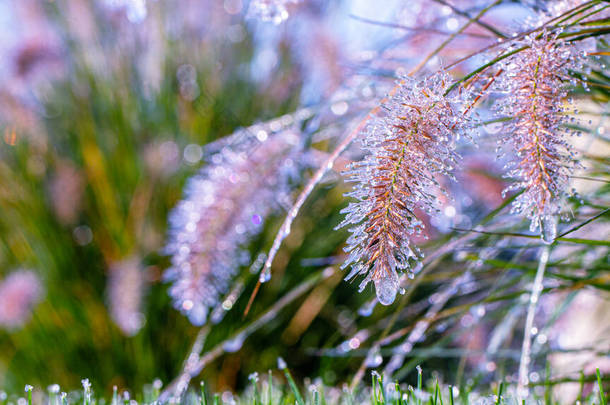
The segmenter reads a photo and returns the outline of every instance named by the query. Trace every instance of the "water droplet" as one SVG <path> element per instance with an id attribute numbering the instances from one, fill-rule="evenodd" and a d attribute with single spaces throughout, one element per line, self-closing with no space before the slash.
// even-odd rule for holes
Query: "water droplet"
<path id="1" fill-rule="evenodd" d="M 266 267 L 261 271 L 259 278 L 260 283 L 264 283 L 268 282 L 271 278 L 271 272 L 270 268 Z"/>
<path id="2" fill-rule="evenodd" d="M 379 301 L 382 305 L 391 305 L 394 301 L 398 290 L 398 286 L 396 280 L 390 277 L 385 277 L 380 279 L 375 280 L 376 295 Z"/>
<path id="3" fill-rule="evenodd" d="M 277 362 L 278 368 L 281 370 L 283 370 L 287 368 L 287 365 L 285 361 L 282 357 L 278 357 Z"/>
<path id="4" fill-rule="evenodd" d="M 383 358 L 381 355 L 380 351 L 377 349 L 370 352 L 365 361 L 365 365 L 368 367 L 372 368 L 377 367 L 383 362 Z"/>
<path id="5" fill-rule="evenodd" d="M 540 219 L 541 238 L 544 244 L 552 244 L 557 236 L 557 219 L 553 216 L 546 216 Z"/>
<path id="6" fill-rule="evenodd" d="M 208 311 L 207 307 L 202 304 L 198 303 L 198 304 L 193 306 L 185 312 L 186 314 L 192 324 L 198 326 L 202 326 L 206 322 Z"/>
<path id="7" fill-rule="evenodd" d="M 239 351 L 242 347 L 245 339 L 245 335 L 239 334 L 234 338 L 227 341 L 223 344 L 223 349 L 227 352 L 231 353 Z"/>

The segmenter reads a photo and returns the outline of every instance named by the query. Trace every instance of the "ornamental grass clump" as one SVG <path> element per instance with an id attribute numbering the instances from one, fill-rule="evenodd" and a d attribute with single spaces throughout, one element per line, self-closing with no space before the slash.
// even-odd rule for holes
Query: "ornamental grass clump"
<path id="1" fill-rule="evenodd" d="M 393 302 L 399 289 L 399 271 L 406 271 L 409 277 L 413 278 L 413 263 L 422 255 L 412 241 L 412 236 L 421 234 L 424 228 L 421 213 L 433 214 L 437 209 L 438 176 L 450 175 L 459 160 L 455 142 L 472 128 L 472 122 L 464 113 L 467 109 L 465 101 L 465 92 L 456 96 L 447 96 L 447 89 L 451 82 L 449 75 L 441 71 L 428 78 L 421 80 L 405 77 L 401 79 L 396 88 L 377 116 L 373 118 L 361 136 L 362 147 L 367 154 L 363 160 L 352 164 L 347 172 L 349 181 L 357 184 L 346 195 L 355 199 L 343 212 L 347 215 L 339 227 L 349 226 L 350 235 L 345 250 L 349 255 L 342 267 L 352 266 L 347 280 L 360 274 L 366 276 L 359 286 L 362 291 L 370 281 L 374 283 L 379 302 L 387 306 Z"/>

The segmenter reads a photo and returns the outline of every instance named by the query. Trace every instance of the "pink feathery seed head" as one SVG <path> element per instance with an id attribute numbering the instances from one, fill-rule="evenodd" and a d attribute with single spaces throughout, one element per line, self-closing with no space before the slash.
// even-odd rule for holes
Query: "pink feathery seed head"
<path id="1" fill-rule="evenodd" d="M 72 165 L 68 162 L 60 161 L 55 168 L 55 172 L 51 178 L 49 185 L 49 192 L 53 209 L 58 220 L 63 224 L 73 224 L 77 221 L 82 205 L 85 186 L 85 181 L 82 174 Z"/>
<path id="2" fill-rule="evenodd" d="M 450 175 L 460 158 L 455 151 L 456 141 L 472 129 L 472 120 L 465 115 L 467 91 L 449 96 L 445 94 L 451 83 L 450 76 L 442 70 L 427 79 L 418 80 L 407 77 L 402 78 L 377 117 L 371 121 L 361 137 L 362 148 L 368 153 L 365 159 L 351 165 L 346 173 L 350 181 L 357 184 L 345 195 L 355 199 L 342 212 L 347 215 L 338 228 L 349 226 L 350 233 L 345 250 L 349 255 L 342 267 L 352 266 L 346 280 L 360 274 L 366 276 L 359 286 L 361 291 L 371 280 L 375 286 L 379 302 L 387 306 L 393 302 L 399 287 L 398 271 L 403 270 L 413 278 L 413 265 L 421 255 L 413 244 L 413 237 L 422 233 L 424 224 L 417 214 L 418 210 L 431 214 L 438 211 L 437 191 L 439 187 L 437 176 Z"/>
<path id="3" fill-rule="evenodd" d="M 247 148 L 236 149 L 226 146 L 211 157 L 211 163 L 189 180 L 186 186 L 185 197 L 173 210 L 169 218 L 170 227 L 166 253 L 172 256 L 172 265 L 165 274 L 165 279 L 172 282 L 169 292 L 174 301 L 174 306 L 189 317 L 192 324 L 201 325 L 206 322 L 208 313 L 218 303 L 221 296 L 229 290 L 233 278 L 241 267 L 249 262 L 248 252 L 243 246 L 262 229 L 264 219 L 286 202 L 290 194 L 290 185 L 298 171 L 299 159 L 298 135 L 290 129 L 262 137 L 260 131 Z"/>
<path id="4" fill-rule="evenodd" d="M 43 292 L 42 284 L 39 278 L 33 271 L 27 270 L 17 270 L 10 274 L 0 282 L 0 326 L 9 329 L 14 329 L 19 327 L 26 323 L 30 316 L 33 308 L 40 300 Z"/>
<path id="5" fill-rule="evenodd" d="M 569 107 L 566 103 L 569 83 L 573 80 L 568 73 L 572 69 L 577 70 L 582 67 L 582 59 L 575 48 L 547 32 L 541 38 L 529 37 L 523 45 L 528 47 L 512 56 L 505 64 L 505 75 L 499 82 L 505 95 L 498 101 L 496 108 L 501 115 L 513 118 L 503 127 L 503 135 L 499 141 L 502 152 L 509 158 L 506 176 L 515 182 L 503 191 L 523 191 L 513 202 L 512 212 L 527 217 L 531 222 L 530 231 L 539 230 L 544 241 L 550 243 L 556 236 L 557 218 L 568 195 L 569 178 L 576 165 L 573 149 L 567 140 L 568 132 L 564 125 L 568 119 Z"/>
<path id="6" fill-rule="evenodd" d="M 144 325 L 145 317 L 142 311 L 142 302 L 146 283 L 144 271 L 141 267 L 139 258 L 134 257 L 118 262 L 112 263 L 109 268 L 108 284 L 107 291 L 111 317 L 116 324 L 126 336 L 134 336 Z"/>

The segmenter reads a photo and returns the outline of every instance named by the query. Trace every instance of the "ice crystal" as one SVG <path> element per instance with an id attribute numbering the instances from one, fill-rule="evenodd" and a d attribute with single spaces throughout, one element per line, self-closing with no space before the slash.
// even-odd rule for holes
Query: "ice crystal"
<path id="1" fill-rule="evenodd" d="M 269 21 L 275 24 L 279 24 L 285 21 L 289 16 L 287 5 L 290 3 L 298 3 L 300 0 L 252 0 L 248 10 L 248 16 L 251 17 L 257 18 L 263 21 Z"/>
<path id="2" fill-rule="evenodd" d="M 420 255 L 412 242 L 412 236 L 422 233 L 424 225 L 415 210 L 431 213 L 437 210 L 435 191 L 439 188 L 436 176 L 450 174 L 459 160 L 455 147 L 456 140 L 471 127 L 471 122 L 463 113 L 464 94 L 450 97 L 445 95 L 450 83 L 450 77 L 441 71 L 427 79 L 415 80 L 408 77 L 402 78 L 395 91 L 378 116 L 371 121 L 361 138 L 362 146 L 368 155 L 361 161 L 352 164 L 346 173 L 350 181 L 356 183 L 351 192 L 345 195 L 356 199 L 343 212 L 347 214 L 344 220 L 338 227 L 350 226 L 346 250 L 349 254 L 343 268 L 351 266 L 351 271 L 345 279 L 350 279 L 360 274 L 366 276 L 360 285 L 361 291 L 370 281 L 374 282 L 379 302 L 387 306 L 393 302 L 399 287 L 398 269 L 413 273 L 412 265 Z"/>
<path id="3" fill-rule="evenodd" d="M 133 257 L 120 262 L 114 263 L 110 266 L 110 272 L 108 282 L 108 296 L 110 308 L 110 315 L 119 328 L 128 336 L 132 336 L 136 334 L 144 324 L 145 318 L 141 308 L 144 291 L 145 283 L 144 275 L 138 258 Z"/>
<path id="4" fill-rule="evenodd" d="M 17 270 L 6 277 L 0 284 L 0 327 L 11 329 L 17 328 L 21 326 L 29 319 L 32 309 L 41 298 L 43 287 L 38 277 L 34 272 L 27 270 Z"/>
<path id="5" fill-rule="evenodd" d="M 189 317 L 192 323 L 198 325 L 205 323 L 208 313 L 228 290 L 232 279 L 240 267 L 248 263 L 248 253 L 242 245 L 262 229 L 264 219 L 279 207 L 280 203 L 288 197 L 290 182 L 294 179 L 298 162 L 292 151 L 296 151 L 297 137 L 293 131 L 285 130 L 261 141 L 256 138 L 250 140 L 250 150 L 225 147 L 211 157 L 211 163 L 189 180 L 185 188 L 185 197 L 173 210 L 169 218 L 170 227 L 166 253 L 172 256 L 172 265 L 165 275 L 165 279 L 173 282 L 169 292 L 174 301 L 174 306 Z"/>
<path id="6" fill-rule="evenodd" d="M 574 48 L 550 34 L 546 34 L 539 38 L 529 38 L 524 45 L 529 48 L 515 54 L 505 65 L 506 74 L 500 83 L 506 94 L 498 103 L 497 110 L 504 116 L 513 117 L 505 125 L 503 133 L 499 141 L 502 153 L 508 155 L 509 159 L 506 176 L 514 181 L 504 192 L 518 190 L 523 192 L 513 201 L 512 212 L 525 216 L 531 221 L 530 230 L 533 232 L 539 229 L 544 242 L 551 243 L 556 236 L 556 219 L 560 212 L 564 199 L 568 194 L 568 182 L 575 165 L 574 153 L 566 138 L 567 132 L 564 126 L 568 119 L 569 110 L 565 103 L 569 79 L 569 70 L 578 68 L 579 58 Z"/>

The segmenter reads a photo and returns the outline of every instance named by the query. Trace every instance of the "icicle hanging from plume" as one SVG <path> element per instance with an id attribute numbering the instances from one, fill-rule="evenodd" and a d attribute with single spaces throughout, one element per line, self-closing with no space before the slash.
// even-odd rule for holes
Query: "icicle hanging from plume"
<path id="1" fill-rule="evenodd" d="M 350 279 L 359 274 L 366 276 L 360 285 L 361 290 L 372 280 L 380 303 L 388 305 L 393 302 L 399 287 L 398 269 L 413 275 L 412 265 L 421 255 L 411 241 L 412 235 L 421 233 L 424 227 L 416 212 L 418 208 L 430 214 L 438 209 L 434 190 L 439 188 L 435 176 L 451 174 L 459 159 L 455 147 L 456 139 L 471 128 L 471 122 L 464 114 L 464 93 L 456 96 L 445 95 L 450 83 L 450 77 L 442 71 L 420 81 L 407 77 L 402 78 L 395 92 L 383 107 L 382 112 L 370 122 L 361 139 L 363 149 L 368 153 L 364 160 L 351 165 L 347 173 L 350 181 L 356 183 L 352 191 L 345 195 L 356 199 L 343 211 L 347 215 L 339 227 L 350 226 L 350 235 L 345 250 L 350 253 L 342 268 L 351 266 L 351 271 L 345 279 Z"/>

